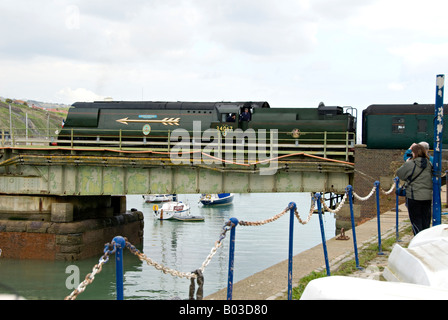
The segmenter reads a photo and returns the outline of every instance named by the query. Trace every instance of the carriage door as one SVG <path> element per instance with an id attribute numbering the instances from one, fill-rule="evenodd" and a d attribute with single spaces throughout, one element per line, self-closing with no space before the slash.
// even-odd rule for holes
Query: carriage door
<path id="1" fill-rule="evenodd" d="M 428 126 L 428 117 L 424 117 L 416 115 L 416 120 L 417 124 L 416 133 L 416 143 L 423 141 L 429 142 L 431 146 L 433 142 L 428 140 L 432 140 L 433 133 L 428 131 L 430 130 Z"/>

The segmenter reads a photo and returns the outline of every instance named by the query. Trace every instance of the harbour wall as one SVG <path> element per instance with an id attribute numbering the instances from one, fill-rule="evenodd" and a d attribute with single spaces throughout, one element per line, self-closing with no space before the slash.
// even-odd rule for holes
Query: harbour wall
<path id="1" fill-rule="evenodd" d="M 74 261 L 96 256 L 103 251 L 105 243 L 119 235 L 127 237 L 130 242 L 137 245 L 143 243 L 143 213 L 136 210 L 126 211 L 126 197 L 113 197 L 109 196 L 93 197 L 71 197 L 17 196 L 5 197 L 0 206 L 0 241 L 2 252 L 2 258 L 54 260 Z"/>

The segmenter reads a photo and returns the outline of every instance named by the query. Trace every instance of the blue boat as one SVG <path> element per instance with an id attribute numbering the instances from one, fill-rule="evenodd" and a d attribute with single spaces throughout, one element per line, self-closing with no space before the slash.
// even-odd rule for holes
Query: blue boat
<path id="1" fill-rule="evenodd" d="M 233 193 L 222 193 L 218 194 L 202 194 L 200 199 L 199 201 L 204 205 L 218 205 L 229 204 L 233 201 L 234 195 Z"/>

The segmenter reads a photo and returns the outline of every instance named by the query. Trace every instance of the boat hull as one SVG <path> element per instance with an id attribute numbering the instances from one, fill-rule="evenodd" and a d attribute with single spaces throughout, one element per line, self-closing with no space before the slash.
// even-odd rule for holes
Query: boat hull
<path id="1" fill-rule="evenodd" d="M 448 225 L 444 224 L 424 230 L 417 234 L 406 249 L 397 244 L 394 247 L 388 259 L 388 265 L 383 272 L 383 276 L 389 281 L 410 283 L 427 286 L 441 288 L 448 290 L 448 270 L 446 267 L 448 264 Z"/>
<path id="2" fill-rule="evenodd" d="M 160 203 L 167 202 L 175 200 L 174 199 L 173 195 L 169 194 L 156 194 L 154 195 L 144 195 L 143 198 L 144 198 L 146 203 Z"/>
<path id="3" fill-rule="evenodd" d="M 154 205 L 154 217 L 160 220 L 168 220 L 172 219 L 177 216 L 178 217 L 186 217 L 190 216 L 190 207 L 186 204 L 179 202 L 165 202 L 160 208 L 156 205 Z"/>
<path id="4" fill-rule="evenodd" d="M 207 195 L 206 197 L 202 197 L 200 200 L 200 202 L 204 205 L 209 205 L 207 206 L 216 205 L 222 205 L 229 204 L 233 202 L 234 195 L 232 194 L 227 195 L 229 196 L 222 197 L 220 198 L 214 195 Z"/>
<path id="5" fill-rule="evenodd" d="M 420 285 L 405 283 L 398 283 L 353 277 L 333 276 L 320 278 L 311 281 L 305 289 L 300 299 L 303 300 L 427 300 L 444 300 L 448 299 L 448 290 Z"/>

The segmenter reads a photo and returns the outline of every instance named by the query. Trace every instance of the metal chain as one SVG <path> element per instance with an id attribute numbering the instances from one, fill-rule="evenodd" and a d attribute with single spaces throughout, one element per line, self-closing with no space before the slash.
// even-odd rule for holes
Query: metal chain
<path id="1" fill-rule="evenodd" d="M 133 245 L 128 242 L 126 238 L 126 247 L 143 262 L 145 260 L 148 265 L 152 266 L 158 270 L 162 271 L 163 273 L 172 275 L 173 276 L 178 276 L 178 277 L 191 279 L 196 277 L 196 274 L 195 274 L 191 272 L 180 272 L 174 269 L 169 268 L 153 260 L 145 254 L 141 252 Z"/>
<path id="2" fill-rule="evenodd" d="M 365 197 L 361 197 L 354 192 L 353 193 L 353 194 L 358 200 L 363 201 L 367 200 L 375 193 L 376 187 L 377 186 L 373 186 L 373 187 L 369 194 Z"/>
<path id="3" fill-rule="evenodd" d="M 229 220 L 223 227 L 223 230 L 219 238 L 215 243 L 214 247 L 211 250 L 209 254 L 204 261 L 199 269 L 202 273 L 208 265 L 213 257 L 216 253 L 218 248 L 222 246 L 222 241 L 225 239 L 227 231 L 236 226 Z"/>
<path id="4" fill-rule="evenodd" d="M 245 226 L 258 226 L 273 222 L 283 216 L 290 208 L 288 207 L 283 210 L 283 211 L 276 215 L 268 219 L 264 220 L 251 222 L 247 221 L 239 221 L 239 224 Z"/>
<path id="5" fill-rule="evenodd" d="M 193 272 L 194 273 L 197 275 L 196 279 L 197 285 L 198 283 L 198 288 L 196 292 L 196 300 L 202 300 L 203 296 L 203 292 L 204 278 L 202 273 L 199 269 Z M 195 279 L 193 278 L 191 278 L 191 280 L 189 292 L 189 298 L 190 300 L 194 300 L 195 285 Z"/>
<path id="6" fill-rule="evenodd" d="M 383 191 L 385 190 L 381 189 L 381 192 L 386 195 L 390 194 L 395 188 L 395 183 L 393 183 L 391 187 L 388 191 Z"/>
<path id="7" fill-rule="evenodd" d="M 325 210 L 326 210 L 332 213 L 336 213 L 340 211 L 345 203 L 346 199 L 347 199 L 348 195 L 349 194 L 345 193 L 342 199 L 339 203 L 337 207 L 334 210 L 327 206 L 324 199 L 321 196 L 321 202 Z"/>
<path id="8" fill-rule="evenodd" d="M 303 225 L 307 224 L 311 219 L 312 216 L 314 212 L 315 206 L 315 201 L 312 201 L 312 204 L 308 215 L 306 219 L 307 220 L 302 220 L 296 207 L 295 211 L 295 213 L 294 211 L 296 217 L 300 224 L 301 223 Z"/>
<path id="9" fill-rule="evenodd" d="M 105 264 L 109 259 L 109 255 L 115 253 L 116 249 L 115 245 L 115 241 L 105 245 L 104 254 L 99 260 L 99 263 L 94 266 L 91 273 L 87 274 L 84 281 L 82 281 L 74 291 L 63 300 L 75 300 L 79 294 L 83 292 L 86 289 L 87 285 L 91 284 L 93 282 L 95 275 L 101 272 L 103 264 Z"/>
<path id="10" fill-rule="evenodd" d="M 166 274 L 183 278 L 192 279 L 197 279 L 199 272 L 202 274 L 221 245 L 226 235 L 226 232 L 235 226 L 229 221 L 223 226 L 223 231 L 208 255 L 202 264 L 201 267 L 194 272 L 182 272 L 172 269 L 161 264 L 153 260 L 140 251 L 125 238 L 126 242 L 126 247 L 135 255 L 142 261 L 145 261 L 148 265 L 152 266 Z"/>
<path id="11" fill-rule="evenodd" d="M 361 201 L 365 201 L 369 199 L 375 192 L 376 190 L 376 186 L 373 186 L 372 190 L 370 192 L 367 196 L 363 197 L 361 197 L 357 194 L 354 191 L 353 194 L 357 199 Z M 387 191 L 384 191 L 382 188 L 381 191 L 382 193 L 387 195 L 391 193 L 395 188 L 395 184 L 392 184 L 391 188 Z"/>

